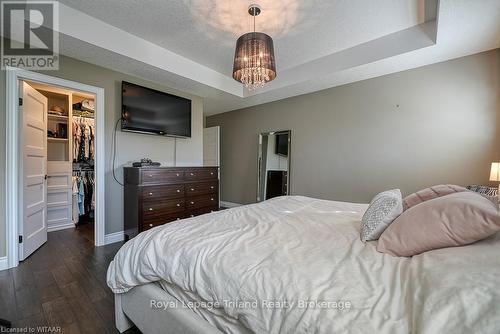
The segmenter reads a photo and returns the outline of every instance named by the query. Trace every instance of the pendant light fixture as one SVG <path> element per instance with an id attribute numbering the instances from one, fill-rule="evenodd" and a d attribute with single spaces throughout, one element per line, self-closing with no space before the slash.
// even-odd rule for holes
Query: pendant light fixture
<path id="1" fill-rule="evenodd" d="M 272 38 L 267 34 L 255 31 L 255 18 L 261 13 L 261 9 L 257 4 L 253 4 L 248 7 L 248 12 L 254 19 L 254 31 L 240 36 L 237 41 L 234 59 L 233 72 L 233 78 L 242 83 L 250 90 L 262 87 L 268 82 L 276 78 L 276 69 L 273 42 Z"/>

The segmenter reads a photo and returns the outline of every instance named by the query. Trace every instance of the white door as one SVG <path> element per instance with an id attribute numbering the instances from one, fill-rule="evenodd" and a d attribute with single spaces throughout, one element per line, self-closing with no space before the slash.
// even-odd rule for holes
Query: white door
<path id="1" fill-rule="evenodd" d="M 22 150 L 22 160 L 23 172 L 21 197 L 22 208 L 21 212 L 22 222 L 19 235 L 23 237 L 19 247 L 20 260 L 24 260 L 37 249 L 47 241 L 47 183 L 46 179 L 47 169 L 47 109 L 48 99 L 25 82 L 21 82 L 20 88 L 21 88 L 20 96 L 22 96 L 22 106 L 20 106 L 20 116 L 22 128 L 20 146 Z"/>
<path id="2" fill-rule="evenodd" d="M 220 129 L 219 125 L 214 127 L 206 128 L 203 129 L 203 154 L 204 166 L 220 166 Z"/>

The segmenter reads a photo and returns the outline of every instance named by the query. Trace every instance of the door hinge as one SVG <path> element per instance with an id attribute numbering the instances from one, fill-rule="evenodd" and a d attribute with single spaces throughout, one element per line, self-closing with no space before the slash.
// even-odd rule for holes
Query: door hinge
<path id="1" fill-rule="evenodd" d="M 23 98 L 19 98 L 19 106 L 22 106 L 23 104 Z"/>
<path id="2" fill-rule="evenodd" d="M 19 235 L 19 243 L 23 243 L 23 236 L 21 235 Z"/>

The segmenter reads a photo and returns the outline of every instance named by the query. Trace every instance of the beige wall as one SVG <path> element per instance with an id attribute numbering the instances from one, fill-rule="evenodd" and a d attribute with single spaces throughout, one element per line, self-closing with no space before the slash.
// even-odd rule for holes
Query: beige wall
<path id="1" fill-rule="evenodd" d="M 45 74 L 104 88 L 105 92 L 105 145 L 106 167 L 106 215 L 105 228 L 106 234 L 121 231 L 123 227 L 123 194 L 122 187 L 113 180 L 111 172 L 111 149 L 113 128 L 121 113 L 121 80 L 128 81 L 181 96 L 192 100 L 193 119 L 192 117 L 192 139 L 177 139 L 177 165 L 202 165 L 203 159 L 203 142 L 202 132 L 203 126 L 203 102 L 201 98 L 170 89 L 166 87 L 131 76 L 96 66 L 70 58 L 62 57 L 59 71 L 46 71 Z M 165 137 L 137 134 L 118 131 L 117 142 L 118 147 L 116 165 L 118 179 L 122 181 L 122 165 L 148 156 L 153 160 L 169 164 L 173 164 L 173 157 L 174 139 Z M 1 159 L 0 168 L 0 189 L 5 190 L 5 71 L 0 71 L 0 107 L 2 111 L 0 115 L 0 155 Z M 5 204 L 4 191 L 0 191 L 0 257 L 5 256 Z"/>
<path id="2" fill-rule="evenodd" d="M 291 130 L 291 193 L 327 199 L 358 202 L 368 202 L 377 192 L 396 187 L 407 193 L 435 184 L 450 183 L 465 185 L 475 183 L 488 184 L 490 162 L 500 159 L 500 49 L 492 51 L 364 81 L 254 107 L 211 116 L 206 119 L 206 126 L 221 125 L 221 200 L 241 203 L 250 203 L 256 200 L 258 133 L 274 130 Z"/>

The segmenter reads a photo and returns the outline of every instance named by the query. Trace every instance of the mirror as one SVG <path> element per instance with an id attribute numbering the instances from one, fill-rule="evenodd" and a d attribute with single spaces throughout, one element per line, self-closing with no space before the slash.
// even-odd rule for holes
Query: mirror
<path id="1" fill-rule="evenodd" d="M 263 133 L 259 135 L 258 177 L 257 198 L 257 202 L 263 201 L 271 198 L 290 194 L 290 166 L 291 130 L 285 131 L 278 131 Z"/>

